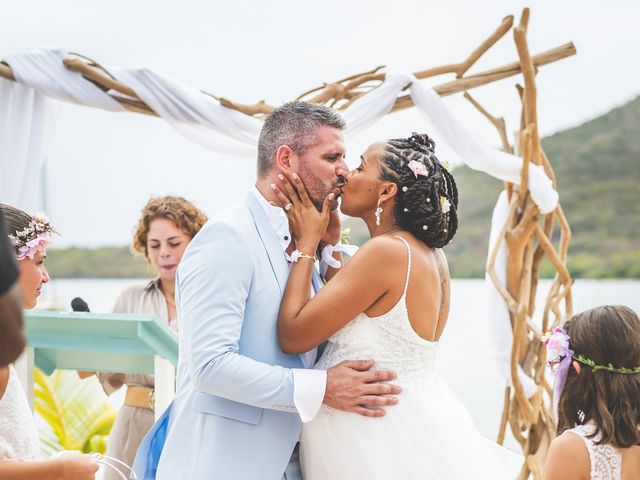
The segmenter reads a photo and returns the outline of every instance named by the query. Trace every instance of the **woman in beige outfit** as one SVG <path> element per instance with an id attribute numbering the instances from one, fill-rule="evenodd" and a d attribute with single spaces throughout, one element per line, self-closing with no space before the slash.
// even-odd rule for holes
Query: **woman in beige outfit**
<path id="1" fill-rule="evenodd" d="M 126 288 L 119 296 L 113 308 L 113 313 L 153 314 L 175 331 L 179 331 L 175 302 L 175 273 L 179 262 L 188 244 L 207 220 L 206 216 L 191 203 L 182 198 L 168 196 L 151 199 L 143 209 L 141 218 L 134 233 L 133 250 L 143 253 L 158 276 L 152 281 Z M 126 384 L 127 388 L 124 404 L 119 410 L 110 435 L 107 448 L 107 455 L 119 459 L 128 465 L 132 465 L 139 445 L 154 421 L 154 375 L 110 373 L 97 373 L 106 393 L 110 394 Z M 105 471 L 104 480 L 120 480 L 115 472 Z"/>

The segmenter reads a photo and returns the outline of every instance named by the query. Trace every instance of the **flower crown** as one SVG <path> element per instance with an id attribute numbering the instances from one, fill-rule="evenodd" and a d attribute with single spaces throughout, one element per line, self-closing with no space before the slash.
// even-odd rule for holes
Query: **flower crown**
<path id="1" fill-rule="evenodd" d="M 610 363 L 603 365 L 597 363 L 581 354 L 576 355 L 569 347 L 570 337 L 564 328 L 560 327 L 556 327 L 552 331 L 545 334 L 541 339 L 547 348 L 548 365 L 554 370 L 563 360 L 567 356 L 576 361 L 584 365 L 591 367 L 593 371 L 603 370 L 614 373 L 627 374 L 636 374 L 640 373 L 640 366 L 632 368 L 622 367 L 615 367 Z"/>
<path id="2" fill-rule="evenodd" d="M 588 366 L 594 371 L 600 370 L 620 374 L 640 374 L 640 366 L 631 368 L 623 367 L 614 367 L 610 362 L 606 365 L 599 364 L 581 354 L 576 354 L 570 347 L 570 337 L 564 328 L 560 327 L 556 327 L 552 331 L 545 334 L 542 338 L 547 350 L 547 362 L 549 366 L 556 374 L 556 379 L 554 387 L 553 405 L 554 411 L 557 417 L 557 409 L 560 397 L 566 381 L 570 365 L 574 360 L 584 365 Z"/>
<path id="3" fill-rule="evenodd" d="M 37 251 L 48 247 L 51 243 L 53 233 L 57 234 L 46 217 L 41 216 L 33 216 L 29 225 L 22 230 L 17 232 L 13 235 L 8 235 L 16 251 L 17 259 L 20 260 L 27 258 L 33 259 Z"/>

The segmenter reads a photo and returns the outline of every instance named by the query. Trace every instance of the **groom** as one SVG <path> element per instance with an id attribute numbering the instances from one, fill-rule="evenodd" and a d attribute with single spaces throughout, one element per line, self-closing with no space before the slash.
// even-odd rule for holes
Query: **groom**
<path id="1" fill-rule="evenodd" d="M 156 478 L 160 480 L 188 479 L 193 480 L 297 480 L 301 478 L 297 454 L 297 446 L 303 423 L 315 417 L 322 403 L 340 410 L 352 411 L 360 405 L 369 405 L 368 416 L 383 416 L 382 406 L 395 404 L 399 388 L 382 382 L 394 379 L 394 373 L 369 370 L 373 365 L 372 359 L 344 362 L 326 371 L 312 369 L 318 355 L 315 349 L 302 355 L 283 354 L 278 342 L 276 323 L 295 248 L 286 217 L 279 207 L 271 184 L 279 183 L 279 174 L 299 174 L 316 206 L 330 193 L 339 193 L 339 175 L 347 173 L 343 136 L 344 122 L 337 112 L 327 107 L 293 101 L 276 109 L 265 119 L 258 145 L 258 181 L 243 204 L 210 220 L 188 246 L 177 272 L 178 311 L 181 322 L 179 359 L 176 396 L 171 406 L 146 437 L 136 458 L 136 471 L 145 478 L 153 478 L 154 465 L 159 457 Z M 309 288 L 316 293 L 323 283 L 316 272 Z M 335 238 L 326 237 L 327 243 L 338 243 L 339 228 L 333 228 Z"/>

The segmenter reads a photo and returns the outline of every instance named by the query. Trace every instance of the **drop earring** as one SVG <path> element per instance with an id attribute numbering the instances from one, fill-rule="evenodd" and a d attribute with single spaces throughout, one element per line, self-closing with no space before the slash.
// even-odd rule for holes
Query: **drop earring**
<path id="1" fill-rule="evenodd" d="M 381 225 L 381 221 L 380 216 L 383 211 L 383 209 L 384 208 L 380 207 L 380 200 L 378 200 L 377 207 L 375 211 L 376 223 L 377 227 Z"/>

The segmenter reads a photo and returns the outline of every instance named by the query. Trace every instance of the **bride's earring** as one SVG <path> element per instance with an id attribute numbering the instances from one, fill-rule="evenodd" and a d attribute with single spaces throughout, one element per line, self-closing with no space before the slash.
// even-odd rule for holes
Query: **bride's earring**
<path id="1" fill-rule="evenodd" d="M 377 227 L 381 225 L 381 221 L 380 216 L 383 211 L 383 209 L 384 208 L 380 207 L 380 200 L 378 200 L 377 207 L 375 211 L 376 223 Z"/>

